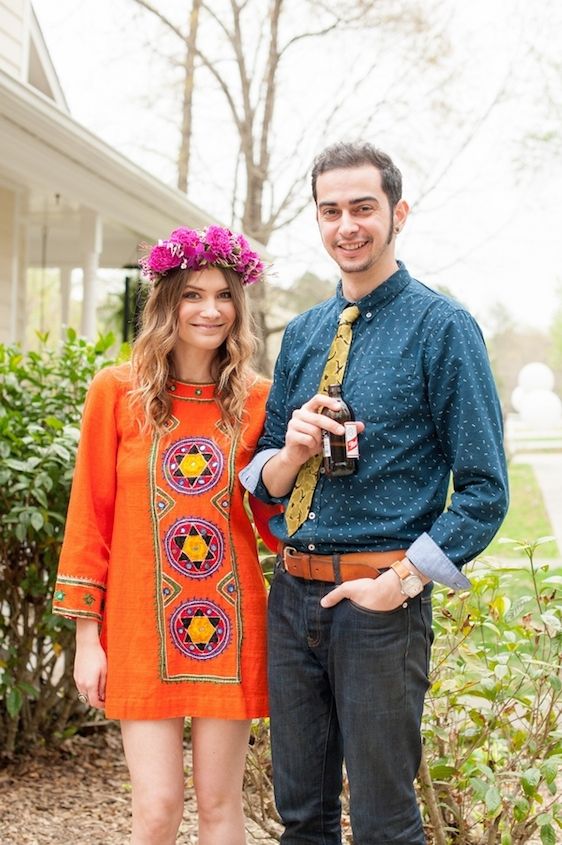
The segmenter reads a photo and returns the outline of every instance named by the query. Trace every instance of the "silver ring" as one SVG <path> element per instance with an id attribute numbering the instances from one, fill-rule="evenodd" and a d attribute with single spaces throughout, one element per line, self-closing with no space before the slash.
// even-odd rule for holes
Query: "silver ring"
<path id="1" fill-rule="evenodd" d="M 88 704 L 89 702 L 88 697 L 85 693 L 81 692 L 79 692 L 77 697 L 80 702 L 84 704 Z"/>

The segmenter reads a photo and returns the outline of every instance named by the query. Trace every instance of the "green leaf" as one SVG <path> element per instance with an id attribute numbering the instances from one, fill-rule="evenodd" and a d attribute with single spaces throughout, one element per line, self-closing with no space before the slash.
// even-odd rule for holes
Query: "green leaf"
<path id="1" fill-rule="evenodd" d="M 443 763 L 438 763 L 430 767 L 431 776 L 433 780 L 444 781 L 449 779 L 458 774 L 457 770 L 454 766 Z"/>
<path id="2" fill-rule="evenodd" d="M 535 768 L 529 768 L 521 775 L 521 782 L 524 791 L 527 796 L 531 797 L 535 795 L 537 787 L 540 781 L 540 771 Z"/>
<path id="3" fill-rule="evenodd" d="M 112 346 L 115 341 L 115 336 L 111 331 L 107 335 L 99 337 L 94 349 L 97 354 L 103 354 Z"/>
<path id="4" fill-rule="evenodd" d="M 21 461 L 13 459 L 6 459 L 4 463 L 8 467 L 17 471 L 18 472 L 28 472 L 28 467 L 26 462 Z"/>
<path id="5" fill-rule="evenodd" d="M 31 513 L 30 520 L 32 526 L 36 531 L 40 531 L 43 527 L 44 523 L 44 519 L 42 514 L 36 510 Z"/>
<path id="6" fill-rule="evenodd" d="M 48 502 L 47 497 L 44 490 L 39 487 L 34 487 L 31 492 L 34 498 L 46 509 L 48 508 Z"/>
<path id="7" fill-rule="evenodd" d="M 24 541 L 27 535 L 27 529 L 26 525 L 18 522 L 14 528 L 14 532 L 16 537 L 20 542 Z"/>
<path id="8" fill-rule="evenodd" d="M 38 699 L 40 694 L 39 690 L 31 684 L 25 681 L 20 681 L 17 688 L 27 695 L 27 697 L 34 699 Z"/>
<path id="9" fill-rule="evenodd" d="M 541 764 L 540 769 L 542 775 L 546 783 L 549 784 L 555 781 L 560 767 L 560 762 L 555 758 L 546 760 Z"/>
<path id="10" fill-rule="evenodd" d="M 544 825 L 550 824 L 552 821 L 552 817 L 550 813 L 547 812 L 538 814 L 536 817 L 536 822 L 538 827 L 542 827 Z"/>
<path id="11" fill-rule="evenodd" d="M 13 720 L 19 713 L 23 704 L 23 698 L 20 692 L 17 688 L 11 688 L 6 697 L 6 708 L 9 715 Z"/>
<path id="12" fill-rule="evenodd" d="M 484 801 L 485 799 L 488 788 L 488 784 L 484 781 L 478 778 L 470 778 L 470 785 L 473 791 L 475 798 L 479 801 Z"/>
<path id="13" fill-rule="evenodd" d="M 547 627 L 553 630 L 558 631 L 562 630 L 562 624 L 560 618 L 552 612 L 548 611 L 541 614 L 541 618 Z"/>
<path id="14" fill-rule="evenodd" d="M 562 682 L 558 675 L 549 675 L 548 680 L 551 686 L 556 692 L 560 692 L 562 689 Z"/>
<path id="15" fill-rule="evenodd" d="M 69 461 L 71 457 L 68 449 L 60 444 L 55 442 L 51 446 L 52 451 L 54 452 L 65 461 Z"/>
<path id="16" fill-rule="evenodd" d="M 485 797 L 485 804 L 489 814 L 495 816 L 501 805 L 501 796 L 497 787 L 495 786 L 490 786 L 487 791 Z"/>
<path id="17" fill-rule="evenodd" d="M 528 800 L 524 798 L 520 797 L 515 800 L 514 805 L 514 817 L 517 822 L 521 822 L 528 818 L 530 811 L 530 804 Z"/>
<path id="18" fill-rule="evenodd" d="M 520 616 L 522 612 L 527 606 L 527 605 L 533 601 L 533 597 L 529 595 L 524 595 L 516 600 L 505 614 L 505 621 L 509 623 L 513 621 Z"/>
<path id="19" fill-rule="evenodd" d="M 540 837 L 542 845 L 556 845 L 556 835 L 554 829 L 551 824 L 546 824 L 548 825 L 543 825 L 540 829 Z"/>

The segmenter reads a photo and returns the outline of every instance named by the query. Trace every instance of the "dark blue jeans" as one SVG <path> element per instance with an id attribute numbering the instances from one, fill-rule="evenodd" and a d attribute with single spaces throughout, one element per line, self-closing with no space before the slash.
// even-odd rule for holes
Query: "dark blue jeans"
<path id="1" fill-rule="evenodd" d="M 413 784 L 420 763 L 421 747 L 420 728 L 432 640 L 430 588 L 392 612 L 376 612 L 359 606 L 346 599 L 333 608 L 323 609 L 319 600 L 334 586 L 323 582 L 307 582 L 278 569 L 271 588 L 269 600 L 269 676 L 272 752 L 276 803 L 285 828 L 281 841 L 285 845 L 341 845 L 341 816 L 342 763 L 344 758 L 349 782 L 351 823 L 355 845 L 424 845 L 425 840 Z"/>

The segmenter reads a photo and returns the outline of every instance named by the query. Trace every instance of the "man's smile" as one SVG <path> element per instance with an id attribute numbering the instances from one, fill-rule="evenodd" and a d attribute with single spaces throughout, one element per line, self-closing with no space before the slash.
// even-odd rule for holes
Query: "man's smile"
<path id="1" fill-rule="evenodd" d="M 342 242 L 337 243 L 336 246 L 341 249 L 347 252 L 353 252 L 358 250 L 367 244 L 369 242 L 366 240 L 362 240 L 364 241 L 350 243 Z"/>

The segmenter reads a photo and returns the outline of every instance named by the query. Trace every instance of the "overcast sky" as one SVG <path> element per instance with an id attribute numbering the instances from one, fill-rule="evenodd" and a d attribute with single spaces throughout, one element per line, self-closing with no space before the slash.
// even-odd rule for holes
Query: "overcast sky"
<path id="1" fill-rule="evenodd" d="M 561 214 L 562 160 L 548 145 L 538 155 L 533 151 L 533 166 L 529 168 L 524 138 L 552 128 L 547 110 L 540 109 L 546 96 L 540 62 L 525 81 L 526 97 L 501 103 L 484 122 L 474 141 L 461 151 L 436 188 L 419 205 L 417 201 L 427 186 L 414 162 L 428 156 L 428 150 L 438 150 L 444 164 L 451 153 L 445 141 L 455 137 L 443 113 L 443 123 L 425 120 L 423 101 L 404 126 L 383 125 L 374 141 L 395 156 L 404 173 L 404 196 L 416 207 L 399 242 L 398 253 L 413 274 L 430 285 L 444 284 L 486 324 L 495 301 L 504 303 L 520 323 L 547 328 L 556 302 L 556 289 L 562 282 L 559 254 Z M 173 182 L 173 168 L 164 154 L 176 144 L 174 130 L 145 103 L 156 94 L 163 103 L 168 95 L 166 78 L 155 87 L 155 66 L 142 45 L 153 36 L 150 22 L 140 38 L 130 0 L 34 0 L 34 6 L 74 118 L 160 177 Z M 556 50 L 562 41 L 562 4 L 539 0 L 532 7 L 519 0 L 473 0 L 468 4 L 447 0 L 441 5 L 449 11 L 452 62 L 464 69 L 458 95 L 472 99 L 477 113 L 485 111 L 486 102 L 505 76 L 517 72 L 518 51 L 535 47 L 549 62 L 557 60 Z M 307 269 L 335 279 L 337 269 L 323 254 L 310 205 L 297 222 L 269 243 L 280 278 L 289 281 Z M 217 179 L 199 182 L 191 199 L 209 210 L 221 209 Z M 327 86 L 325 56 L 308 56 L 317 69 L 310 77 L 321 93 Z M 362 105 L 360 97 L 332 129 L 335 138 L 344 136 L 355 109 L 360 113 Z M 281 108 L 296 105 L 297 96 L 288 79 Z M 340 72 L 345 77 L 345 62 L 354 60 L 342 44 Z M 310 82 L 302 97 L 305 107 L 317 94 Z M 221 142 L 220 120 L 210 131 Z M 177 10 L 185 7 L 183 0 L 175 0 Z M 428 179 L 439 170 L 435 163 Z M 173 0 L 160 6 L 174 7 Z M 309 168 L 309 157 L 301 166 Z"/>

